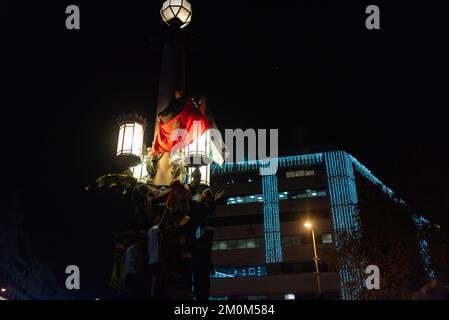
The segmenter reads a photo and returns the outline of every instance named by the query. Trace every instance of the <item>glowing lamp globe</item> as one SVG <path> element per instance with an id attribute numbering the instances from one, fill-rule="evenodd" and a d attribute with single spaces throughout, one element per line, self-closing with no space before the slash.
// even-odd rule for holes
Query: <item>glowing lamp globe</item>
<path id="1" fill-rule="evenodd" d="M 192 143 L 188 145 L 184 148 L 184 154 L 185 158 L 184 161 L 187 167 L 199 167 L 206 166 L 212 163 L 210 156 L 210 136 L 209 131 L 205 131 L 202 135 L 197 134 L 194 138 Z"/>
<path id="2" fill-rule="evenodd" d="M 184 0 L 168 0 L 163 3 L 160 13 L 163 20 L 168 26 L 172 26 L 176 27 L 183 28 L 190 24 L 192 17 L 192 6 L 188 1 Z"/>
<path id="3" fill-rule="evenodd" d="M 119 132 L 117 148 L 117 156 L 123 164 L 128 167 L 135 166 L 140 164 L 142 160 L 141 159 L 143 152 L 143 147 L 144 133 L 146 125 L 146 120 L 137 115 L 128 115 L 122 116 L 119 120 Z"/>

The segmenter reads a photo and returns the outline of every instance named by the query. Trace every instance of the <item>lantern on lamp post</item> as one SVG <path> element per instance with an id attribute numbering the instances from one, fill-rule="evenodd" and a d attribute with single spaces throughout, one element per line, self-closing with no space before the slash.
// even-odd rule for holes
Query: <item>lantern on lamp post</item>
<path id="1" fill-rule="evenodd" d="M 192 7 L 190 3 L 186 0 L 168 0 L 163 3 L 160 13 L 163 20 L 168 26 L 172 26 L 176 27 L 183 28 L 190 24 L 192 17 Z"/>
<path id="2" fill-rule="evenodd" d="M 212 161 L 210 157 L 210 134 L 208 130 L 201 135 L 199 134 L 200 130 L 194 130 L 194 135 L 192 143 L 184 147 L 184 155 L 185 159 L 184 160 L 185 164 L 189 167 L 200 167 L 209 165 Z"/>
<path id="3" fill-rule="evenodd" d="M 202 166 L 198 168 L 200 170 L 201 176 L 200 183 L 203 184 L 210 186 L 210 172 L 211 166 L 210 164 L 206 166 Z M 192 181 L 192 175 L 196 168 L 194 167 L 188 167 L 187 172 L 189 179 L 189 183 L 193 182 Z"/>
<path id="4" fill-rule="evenodd" d="M 121 116 L 118 121 L 119 125 L 119 132 L 117 148 L 117 152 L 116 154 L 119 159 L 126 167 L 138 166 L 142 161 L 143 148 L 144 132 L 147 124 L 145 119 L 136 114 L 127 115 Z"/>
<path id="5" fill-rule="evenodd" d="M 185 165 L 188 167 L 187 171 L 190 181 L 194 170 L 199 169 L 201 176 L 201 180 L 200 182 L 205 184 L 210 185 L 210 166 L 212 162 L 210 155 L 211 145 L 209 129 L 200 135 L 201 130 L 197 127 L 193 131 L 193 135 L 194 135 L 192 143 L 184 147 L 184 153 L 183 151 Z"/>

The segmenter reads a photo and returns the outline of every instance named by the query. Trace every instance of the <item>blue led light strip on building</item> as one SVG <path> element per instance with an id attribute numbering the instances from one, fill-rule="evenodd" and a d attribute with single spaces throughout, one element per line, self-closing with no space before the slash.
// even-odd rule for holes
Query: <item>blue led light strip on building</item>
<path id="1" fill-rule="evenodd" d="M 278 183 L 276 175 L 266 175 L 262 177 L 263 191 L 264 228 L 265 232 L 265 247 L 266 263 L 278 263 L 282 262 L 282 246 L 280 234 L 279 204 L 278 189 Z"/>
<path id="2" fill-rule="evenodd" d="M 277 172 L 268 172 L 269 175 L 262 175 L 263 195 L 264 225 L 265 235 L 265 247 L 266 263 L 278 263 L 282 262 L 282 246 L 280 232 L 279 205 L 279 197 L 277 176 Z M 278 165 L 276 169 L 295 166 L 317 165 L 323 162 L 323 153 L 317 153 L 311 154 L 261 160 L 236 163 L 228 163 L 221 166 L 214 164 L 211 167 L 211 174 L 228 173 L 254 171 L 267 166 L 267 161 L 278 161 Z"/>
<path id="3" fill-rule="evenodd" d="M 339 238 L 339 233 L 343 232 L 349 235 L 355 232 L 354 236 L 359 236 L 361 232 L 361 228 L 358 207 L 358 200 L 354 172 L 351 158 L 345 151 L 334 151 L 324 153 L 324 158 L 327 174 L 329 194 L 334 230 L 334 237 L 336 240 L 337 251 L 341 245 Z M 350 291 L 346 286 L 341 286 L 341 298 L 344 300 L 355 300 L 359 298 L 362 288 L 362 277 L 353 277 L 354 271 L 357 275 L 358 270 L 351 270 L 351 264 L 350 257 L 346 257 L 339 272 L 343 282 L 348 283 L 354 283 L 353 287 Z"/>
<path id="4" fill-rule="evenodd" d="M 420 254 L 424 264 L 424 267 L 428 280 L 434 280 L 436 277 L 435 271 L 432 269 L 428 242 L 425 238 L 425 229 L 429 227 L 430 223 L 428 220 L 421 216 L 414 214 L 413 218 L 417 231 Z"/>
<path id="5" fill-rule="evenodd" d="M 370 170 L 360 163 L 357 159 L 352 156 L 350 156 L 355 169 L 363 176 L 375 185 L 379 186 L 383 192 L 385 192 L 388 196 L 392 198 L 399 203 L 404 204 L 406 203 L 401 199 L 395 199 L 395 193 L 383 183 L 376 177 L 372 174 Z"/>
<path id="6" fill-rule="evenodd" d="M 395 197 L 395 193 L 377 178 L 364 166 L 352 156 L 343 151 L 334 151 L 332 152 L 310 154 L 278 158 L 278 168 L 288 168 L 298 166 L 319 165 L 324 163 L 326 168 L 333 223 L 335 232 L 345 231 L 349 233 L 356 231 L 356 235 L 360 234 L 361 228 L 358 210 L 358 201 L 355 178 L 354 169 L 373 184 L 378 186 L 395 201 L 405 206 L 406 204 L 403 200 Z M 266 262 L 271 263 L 282 262 L 282 255 L 280 234 L 278 185 L 276 173 L 275 172 L 262 178 L 263 187 L 264 219 L 265 230 Z M 424 227 L 429 225 L 428 221 L 421 217 L 414 216 L 414 220 L 418 233 L 419 247 L 425 269 L 429 279 L 435 278 L 435 274 L 431 267 L 428 243 L 425 239 L 422 231 Z M 221 166 L 215 164 L 211 165 L 211 174 L 220 174 L 256 171 L 263 165 L 264 160 L 234 163 L 227 163 Z M 362 282 L 357 280 L 352 291 L 342 287 L 341 297 L 346 300 L 357 299 L 360 295 L 362 288 Z M 351 263 L 350 257 L 348 257 L 339 272 L 342 280 L 350 282 L 354 280 L 350 269 Z M 339 247 L 338 238 L 334 235 L 337 247 Z"/>
<path id="7" fill-rule="evenodd" d="M 278 164 L 279 168 L 286 168 L 296 166 L 302 166 L 322 164 L 323 160 L 323 153 L 316 153 L 314 154 L 299 155 L 295 156 L 283 157 L 278 158 Z M 226 163 L 221 166 L 214 164 L 211 165 L 211 175 L 215 174 L 224 173 L 240 172 L 253 171 L 258 170 L 260 166 L 264 160 L 255 160 L 257 161 L 252 161 L 233 163 Z"/>

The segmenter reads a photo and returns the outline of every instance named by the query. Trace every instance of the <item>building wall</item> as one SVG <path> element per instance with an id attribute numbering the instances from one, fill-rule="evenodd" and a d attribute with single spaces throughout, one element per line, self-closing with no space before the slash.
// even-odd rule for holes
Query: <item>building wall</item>
<path id="1" fill-rule="evenodd" d="M 213 279 L 211 285 L 211 295 L 214 297 L 231 297 L 239 298 L 251 296 L 258 296 L 266 299 L 281 300 L 288 294 L 295 294 L 296 299 L 314 299 L 316 291 L 316 280 L 314 275 L 310 273 L 303 274 L 283 275 L 282 274 L 265 277 L 246 277 L 231 279 Z M 322 273 L 320 277 L 322 289 L 330 297 L 336 297 L 338 289 L 335 284 L 338 282 L 338 275 L 334 272 L 329 273 Z"/>
<path id="2" fill-rule="evenodd" d="M 338 298 L 348 300 L 361 299 L 363 290 L 363 270 L 352 262 L 352 257 L 341 257 L 342 237 L 354 237 L 358 242 L 364 233 L 361 215 L 359 196 L 364 194 L 365 186 L 359 182 L 361 177 L 383 194 L 388 208 L 400 206 L 400 211 L 409 210 L 403 200 L 396 197 L 394 192 L 386 186 L 355 158 L 344 151 L 337 150 L 319 153 L 279 158 L 271 161 L 279 161 L 276 176 L 259 176 L 259 169 L 264 166 L 264 161 L 253 161 L 212 167 L 212 188 L 225 190 L 228 199 L 217 208 L 216 215 L 207 222 L 216 229 L 215 249 L 230 246 L 227 250 L 215 250 L 213 255 L 216 265 L 221 268 L 220 278 L 212 280 L 212 295 L 234 297 L 248 296 L 280 299 L 288 291 L 295 291 L 295 298 L 311 297 L 312 288 L 309 282 L 314 279 L 310 233 L 302 227 L 305 220 L 311 220 L 317 235 L 321 276 L 327 284 L 322 287 L 328 298 Z M 407 212 L 413 221 L 411 232 L 418 244 L 419 256 L 429 279 L 435 276 L 431 266 L 427 241 L 423 236 L 428 220 L 412 212 Z M 245 239 L 251 245 L 251 249 L 236 248 L 235 239 Z M 338 259 L 340 268 L 335 271 Z M 252 198 L 261 200 L 253 202 Z"/>
<path id="3" fill-rule="evenodd" d="M 8 299 L 17 300 L 43 300 L 62 299 L 66 297 L 66 291 L 58 284 L 55 276 L 52 270 L 41 262 L 35 254 L 30 241 L 25 235 L 22 229 L 22 221 L 20 212 L 12 210 L 4 213 L 0 226 L 0 287 L 8 290 L 1 294 Z"/>
<path id="4" fill-rule="evenodd" d="M 225 297 L 234 298 L 255 297 L 271 299 L 283 299 L 286 294 L 295 294 L 296 299 L 313 298 L 317 291 L 316 278 L 313 272 L 313 248 L 311 242 L 311 233 L 303 225 L 306 220 L 310 220 L 316 226 L 317 242 L 322 233 L 332 233 L 332 223 L 330 217 L 329 198 L 325 196 L 305 197 L 285 200 L 281 199 L 283 192 L 288 192 L 287 198 L 294 193 L 307 193 L 307 189 L 327 192 L 327 182 L 324 168 L 320 166 L 307 166 L 295 166 L 280 169 L 277 174 L 278 191 L 280 195 L 279 202 L 279 210 L 280 232 L 282 244 L 282 263 L 267 265 L 267 275 L 212 279 L 211 293 L 212 297 Z M 226 199 L 218 205 L 213 218 L 207 222 L 215 228 L 215 241 L 218 243 L 225 240 L 252 239 L 264 239 L 265 234 L 264 219 L 264 202 L 245 203 L 239 204 L 236 197 L 242 197 L 263 194 L 262 180 L 258 171 L 221 174 L 212 176 L 213 189 L 224 190 L 226 194 Z M 216 267 L 236 267 L 266 265 L 266 245 L 256 248 L 218 250 L 216 243 L 213 253 L 213 261 Z M 325 271 L 320 275 L 323 292 L 333 298 L 338 297 L 339 285 L 337 273 L 324 267 Z M 324 244 L 318 243 L 317 248 L 321 261 L 323 266 L 334 257 L 334 244 Z M 299 239 L 300 243 L 287 243 L 286 238 L 292 236 Z M 291 172 L 306 171 L 314 174 L 306 176 L 299 172 L 297 177 L 293 177 Z M 236 204 L 227 204 L 230 198 L 235 198 Z"/>

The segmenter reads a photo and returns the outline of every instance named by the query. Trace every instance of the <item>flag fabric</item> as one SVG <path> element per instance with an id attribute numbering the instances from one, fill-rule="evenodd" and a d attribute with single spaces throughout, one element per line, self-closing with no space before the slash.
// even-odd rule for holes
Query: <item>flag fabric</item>
<path id="1" fill-rule="evenodd" d="M 157 130 L 152 149 L 150 154 L 153 155 L 169 152 L 171 152 L 175 147 L 180 148 L 190 144 L 198 137 L 202 135 L 206 131 L 212 127 L 211 123 L 205 116 L 205 112 L 206 106 L 204 101 L 199 108 L 196 108 L 192 100 L 188 99 L 181 113 L 166 123 L 160 122 Z M 172 141 L 171 134 L 178 129 L 183 129 L 189 133 L 184 136 L 180 136 L 176 139 Z"/>

